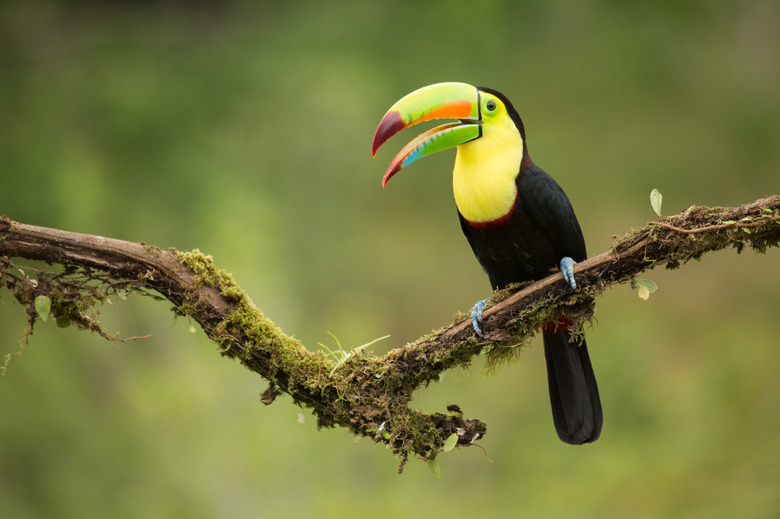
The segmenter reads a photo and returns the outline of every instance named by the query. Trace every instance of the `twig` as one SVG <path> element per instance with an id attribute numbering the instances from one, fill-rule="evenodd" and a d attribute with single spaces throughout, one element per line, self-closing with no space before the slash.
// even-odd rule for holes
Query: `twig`
<path id="1" fill-rule="evenodd" d="M 663 227 L 680 233 L 693 234 L 704 232 L 720 230 L 731 228 L 750 228 L 765 225 L 766 223 L 780 220 L 780 216 L 777 217 L 769 218 L 763 221 L 755 222 L 726 222 L 716 225 L 710 225 L 705 227 L 690 229 L 684 229 L 662 222 L 652 221 L 647 224 Z"/>

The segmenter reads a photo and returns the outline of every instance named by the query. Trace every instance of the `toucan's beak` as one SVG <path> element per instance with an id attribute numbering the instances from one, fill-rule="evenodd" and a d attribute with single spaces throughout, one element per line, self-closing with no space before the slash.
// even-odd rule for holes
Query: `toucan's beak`
<path id="1" fill-rule="evenodd" d="M 482 133 L 479 92 L 476 87 L 463 83 L 448 82 L 430 85 L 415 91 L 402 98 L 390 108 L 381 121 L 375 134 L 372 149 L 374 156 L 379 147 L 400 131 L 415 124 L 434 119 L 457 119 L 461 122 L 448 123 L 426 131 L 406 145 L 395 157 L 388 168 L 382 180 L 383 187 L 392 176 L 406 166 L 428 155 L 457 146 L 480 137 Z"/>

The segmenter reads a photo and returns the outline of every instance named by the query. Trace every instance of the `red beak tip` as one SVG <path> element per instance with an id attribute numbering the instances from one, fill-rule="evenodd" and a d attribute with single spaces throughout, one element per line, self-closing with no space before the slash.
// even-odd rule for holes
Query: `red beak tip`
<path id="1" fill-rule="evenodd" d="M 403 121 L 399 112 L 392 111 L 387 113 L 380 123 L 376 131 L 374 138 L 372 149 L 374 156 L 379 148 L 388 140 L 397 133 L 404 129 L 406 125 Z"/>
<path id="2" fill-rule="evenodd" d="M 388 169 L 383 177 L 382 182 L 382 187 L 384 188 L 392 176 L 400 170 L 400 168 L 394 167 L 390 167 L 392 168 Z"/>

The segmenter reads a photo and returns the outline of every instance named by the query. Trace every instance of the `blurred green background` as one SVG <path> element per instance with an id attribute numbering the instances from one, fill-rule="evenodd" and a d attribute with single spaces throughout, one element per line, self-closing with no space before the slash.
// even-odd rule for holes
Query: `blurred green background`
<path id="1" fill-rule="evenodd" d="M 648 197 L 652 187 L 662 190 L 666 215 L 693 205 L 734 205 L 780 191 L 780 4 L 771 0 L 620 2 L 612 0 L 561 1 L 209 2 L 43 2 L 7 0 L 0 4 L 0 212 L 17 221 L 183 249 L 200 248 L 231 273 L 271 319 L 310 348 L 333 343 L 331 331 L 347 349 L 391 333 L 374 351 L 380 353 L 447 323 L 490 289 L 459 228 L 449 185 L 454 153 L 444 153 L 404 171 L 382 191 L 379 178 L 394 153 L 417 133 L 404 134 L 371 160 L 370 143 L 377 123 L 391 103 L 418 87 L 445 80 L 495 87 L 508 96 L 524 118 L 532 157 L 564 186 L 576 209 L 592 255 L 609 248 L 614 238 L 654 218 Z M 0 383 L 0 517 L 443 517 L 777 517 L 780 506 L 779 250 L 763 256 L 726 250 L 674 271 L 650 271 L 660 289 L 645 303 L 627 286 L 615 287 L 599 300 L 595 326 L 587 333 L 605 410 L 605 430 L 597 444 L 574 448 L 558 441 L 551 422 L 542 350 L 537 341 L 513 364 L 488 377 L 478 362 L 417 394 L 416 406 L 435 411 L 453 402 L 490 425 L 482 449 L 459 449 L 440 457 L 443 478 L 435 480 L 424 463 L 410 461 L 401 477 L 391 452 L 339 429 L 317 431 L 314 419 L 283 397 L 267 408 L 258 401 L 266 382 L 218 355 L 216 347 L 169 311 L 170 305 L 136 297 L 102 309 L 105 327 L 124 336 L 152 334 L 152 339 L 119 344 L 43 322 L 19 355 L 26 316 L 8 292 L 0 293 L 0 353 L 12 356 Z"/>

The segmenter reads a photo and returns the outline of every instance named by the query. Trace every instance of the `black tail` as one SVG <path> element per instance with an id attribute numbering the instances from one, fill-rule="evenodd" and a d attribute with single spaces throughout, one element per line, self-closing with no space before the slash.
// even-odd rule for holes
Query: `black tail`
<path id="1" fill-rule="evenodd" d="M 603 422 L 603 415 L 596 381 L 584 339 L 578 344 L 575 340 L 569 341 L 570 335 L 564 327 L 559 327 L 555 330 L 545 330 L 543 334 L 550 397 L 554 422 L 559 437 L 563 442 L 576 445 L 593 442 L 599 437 Z"/>

